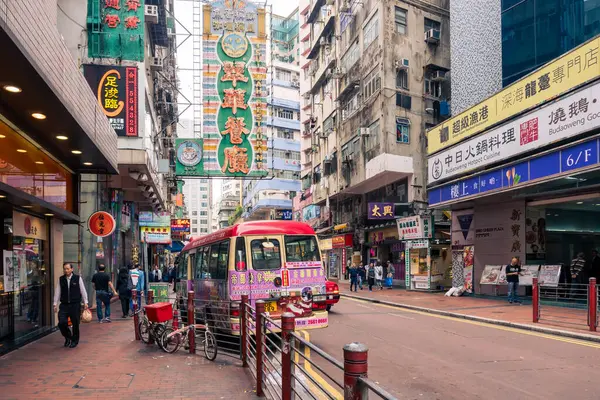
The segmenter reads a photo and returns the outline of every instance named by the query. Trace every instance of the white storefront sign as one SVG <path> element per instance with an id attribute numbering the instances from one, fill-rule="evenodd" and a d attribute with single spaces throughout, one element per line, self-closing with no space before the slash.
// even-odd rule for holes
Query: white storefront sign
<path id="1" fill-rule="evenodd" d="M 428 183 L 430 184 L 475 170 L 500 161 L 511 159 L 518 155 L 566 138 L 572 137 L 594 129 L 600 126 L 600 83 L 584 89 L 508 123 L 504 124 L 481 135 L 472 138 L 449 149 L 428 158 Z"/>
<path id="2" fill-rule="evenodd" d="M 13 214 L 13 235 L 23 237 L 34 239 L 47 240 L 47 228 L 46 221 L 42 219 L 26 214 L 14 211 Z"/>

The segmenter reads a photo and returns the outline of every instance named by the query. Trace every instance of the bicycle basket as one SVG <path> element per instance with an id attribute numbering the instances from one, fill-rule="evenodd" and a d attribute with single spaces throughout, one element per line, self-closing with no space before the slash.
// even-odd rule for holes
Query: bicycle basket
<path id="1" fill-rule="evenodd" d="M 144 307 L 147 317 L 150 322 L 159 323 L 166 322 L 173 319 L 173 311 L 172 304 L 168 302 L 162 302 L 149 305 L 145 305 Z"/>

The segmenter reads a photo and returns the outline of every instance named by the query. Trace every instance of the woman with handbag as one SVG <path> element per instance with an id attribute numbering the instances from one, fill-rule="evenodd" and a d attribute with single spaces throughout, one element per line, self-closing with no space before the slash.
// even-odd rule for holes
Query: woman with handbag
<path id="1" fill-rule="evenodd" d="M 123 313 L 122 318 L 126 318 L 129 314 L 130 301 L 132 296 L 132 291 L 133 285 L 127 268 L 122 267 L 119 271 L 119 274 L 117 280 L 117 284 L 116 288 L 120 298 Z"/>

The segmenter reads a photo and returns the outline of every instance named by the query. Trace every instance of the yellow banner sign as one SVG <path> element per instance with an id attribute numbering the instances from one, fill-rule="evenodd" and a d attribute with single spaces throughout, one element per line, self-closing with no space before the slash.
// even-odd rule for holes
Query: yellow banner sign
<path id="1" fill-rule="evenodd" d="M 432 154 L 457 143 L 517 114 L 551 100 L 568 91 L 600 76 L 599 48 L 600 38 L 595 38 L 559 58 L 507 87 L 489 98 L 428 131 L 428 154 Z"/>

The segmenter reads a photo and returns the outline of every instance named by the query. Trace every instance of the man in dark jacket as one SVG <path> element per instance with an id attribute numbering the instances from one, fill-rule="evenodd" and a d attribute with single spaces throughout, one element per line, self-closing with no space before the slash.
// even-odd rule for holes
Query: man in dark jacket
<path id="1" fill-rule="evenodd" d="M 60 277 L 55 288 L 54 305 L 54 311 L 58 313 L 58 317 L 59 321 L 58 325 L 62 335 L 65 337 L 64 347 L 74 348 L 78 345 L 79 337 L 79 326 L 81 314 L 81 303 L 83 299 L 85 309 L 88 309 L 88 296 L 81 276 L 74 274 L 71 264 L 65 263 L 63 267 L 64 275 Z M 69 331 L 68 322 L 70 318 L 73 331 Z M 57 306 L 60 300 L 60 307 Z"/>

